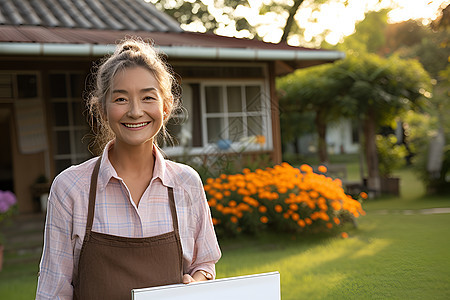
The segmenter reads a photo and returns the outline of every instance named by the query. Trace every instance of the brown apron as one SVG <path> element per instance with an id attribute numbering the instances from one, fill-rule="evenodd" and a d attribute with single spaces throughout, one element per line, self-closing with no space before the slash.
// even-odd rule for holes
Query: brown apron
<path id="1" fill-rule="evenodd" d="M 101 158 L 99 158 L 92 174 L 90 190 L 86 231 L 80 254 L 78 269 L 78 275 L 73 279 L 74 293 L 74 299 L 84 300 L 95 299 L 131 299 L 131 289 L 173 284 L 182 282 L 182 251 L 172 187 L 168 189 L 169 201 L 174 231 L 152 237 L 142 238 L 132 238 L 109 235 L 91 231 L 94 216 L 97 181 Z"/>

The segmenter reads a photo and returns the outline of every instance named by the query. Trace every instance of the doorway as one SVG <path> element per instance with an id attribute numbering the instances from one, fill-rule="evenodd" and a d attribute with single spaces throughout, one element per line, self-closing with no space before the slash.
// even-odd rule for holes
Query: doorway
<path id="1" fill-rule="evenodd" d="M 11 108 L 0 105 L 0 138 L 2 146 L 0 148 L 0 190 L 5 191 L 12 191 L 14 194 L 13 168 L 12 145 L 11 135 L 12 129 L 12 112 Z"/>

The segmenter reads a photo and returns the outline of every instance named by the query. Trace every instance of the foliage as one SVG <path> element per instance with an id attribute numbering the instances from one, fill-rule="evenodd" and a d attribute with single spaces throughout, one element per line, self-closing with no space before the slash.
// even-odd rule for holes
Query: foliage
<path id="1" fill-rule="evenodd" d="M 355 52 L 370 53 L 377 53 L 382 46 L 386 43 L 386 38 L 383 30 L 388 26 L 387 19 L 388 19 L 387 15 L 390 10 L 384 9 L 377 11 L 371 11 L 366 14 L 364 19 L 355 25 L 355 32 L 351 35 L 347 36 L 341 44 L 335 45 L 337 49 L 345 51 L 350 49 Z M 330 48 L 330 45 L 323 44 L 325 47 Z"/>
<path id="2" fill-rule="evenodd" d="M 404 144 L 398 144 L 396 136 L 391 134 L 387 136 L 377 135 L 376 138 L 377 151 L 379 160 L 379 169 L 381 177 L 391 177 L 393 171 L 405 165 L 405 159 L 407 152 Z"/>
<path id="3" fill-rule="evenodd" d="M 369 169 L 369 177 L 373 176 L 370 171 L 379 167 L 374 162 L 373 155 L 376 155 L 375 136 L 376 129 L 383 125 L 390 125 L 399 115 L 411 109 L 421 109 L 428 104 L 427 96 L 431 93 L 431 81 L 427 73 L 416 60 L 407 60 L 394 56 L 383 58 L 375 54 L 349 52 L 347 58 L 336 63 L 297 71 L 278 80 L 277 85 L 281 95 L 280 104 L 283 114 L 291 114 L 306 111 L 313 111 L 316 115 L 315 119 L 326 123 L 344 116 L 356 120 L 365 128 L 373 128 L 372 135 L 365 131 L 365 148 L 367 164 Z M 296 127 L 296 123 L 289 125 Z M 319 129 L 319 123 L 315 127 Z"/>
<path id="4" fill-rule="evenodd" d="M 360 202 L 345 194 L 340 180 L 327 177 L 322 174 L 327 171 L 325 166 L 318 167 L 320 173 L 314 173 L 312 167 L 303 164 L 300 169 L 295 168 L 286 163 L 271 168 L 259 169 L 253 172 L 245 168 L 241 174 L 227 175 L 223 174 L 217 178 L 209 178 L 204 186 L 208 199 L 217 233 L 221 236 L 232 236 L 241 233 L 255 234 L 267 228 L 279 232 L 318 232 L 329 231 L 347 221 L 352 221 L 364 213 Z M 364 193 L 361 197 L 367 197 Z"/>
<path id="5" fill-rule="evenodd" d="M 281 42 L 286 42 L 289 38 L 294 37 L 299 40 L 303 40 L 303 34 L 304 30 L 295 17 L 303 7 L 316 11 L 320 9 L 321 4 L 328 2 L 330 0 L 314 0 L 308 1 L 300 0 L 296 0 L 288 2 L 279 0 L 263 1 L 259 3 L 245 0 L 228 0 L 212 1 L 208 2 L 199 0 L 191 0 L 187 1 L 175 0 L 148 0 L 152 3 L 160 10 L 173 17 L 180 23 L 183 29 L 197 31 L 207 31 L 219 34 L 223 33 L 223 29 L 228 29 L 227 33 L 233 32 L 233 36 L 250 38 L 263 39 L 266 34 L 275 32 L 279 32 Z M 345 5 L 349 5 L 347 0 L 338 0 Z M 311 15 L 308 19 L 311 21 L 315 18 Z M 253 10 L 253 13 L 249 13 L 248 10 Z M 276 25 L 273 23 L 284 24 L 282 25 Z M 320 36 L 316 35 L 314 39 Z M 258 17 L 254 17 L 256 13 Z M 272 22 L 276 20 L 279 22 Z"/>

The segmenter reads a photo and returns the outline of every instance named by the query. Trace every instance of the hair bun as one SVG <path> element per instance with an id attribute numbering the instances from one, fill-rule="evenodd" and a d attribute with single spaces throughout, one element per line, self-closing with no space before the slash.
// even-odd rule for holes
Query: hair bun
<path id="1" fill-rule="evenodd" d="M 129 51 L 139 52 L 140 50 L 138 46 L 136 45 L 129 44 L 125 44 L 124 46 L 123 44 L 121 51 L 118 53 L 120 54 L 124 52 Z"/>

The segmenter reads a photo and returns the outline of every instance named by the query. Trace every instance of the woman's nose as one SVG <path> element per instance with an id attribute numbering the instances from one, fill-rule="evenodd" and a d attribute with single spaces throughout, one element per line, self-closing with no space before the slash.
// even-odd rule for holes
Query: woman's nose
<path id="1" fill-rule="evenodd" d="M 130 102 L 128 113 L 128 116 L 135 119 L 143 116 L 143 110 L 140 101 L 136 101 L 134 100 Z"/>

